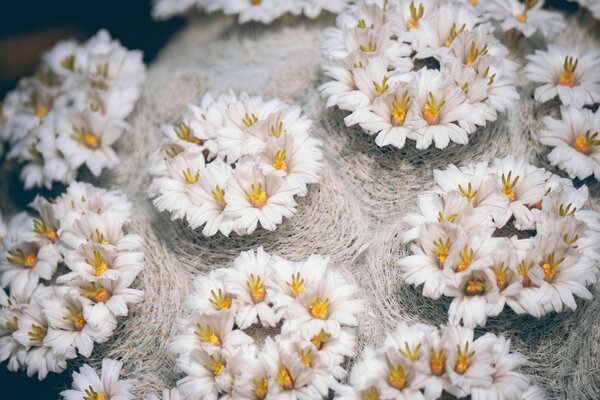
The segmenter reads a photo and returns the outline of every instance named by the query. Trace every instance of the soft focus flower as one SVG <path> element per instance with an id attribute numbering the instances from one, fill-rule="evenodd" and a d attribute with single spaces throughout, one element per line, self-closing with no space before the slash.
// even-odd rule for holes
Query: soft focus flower
<path id="1" fill-rule="evenodd" d="M 66 400 L 78 400 L 82 398 L 99 399 L 114 399 L 133 400 L 135 397 L 132 392 L 135 380 L 119 380 L 123 363 L 120 361 L 104 358 L 102 361 L 102 368 L 100 377 L 92 367 L 86 364 L 79 368 L 79 372 L 73 372 L 73 388 L 61 392 L 61 396 Z"/>
<path id="2" fill-rule="evenodd" d="M 520 32 L 526 37 L 530 37 L 539 31 L 544 37 L 548 37 L 557 32 L 562 32 L 566 27 L 566 22 L 561 14 L 543 9 L 544 0 L 525 0 L 521 2 L 517 0 L 490 0 L 485 10 L 486 17 L 499 21 L 504 32 L 514 29 Z"/>

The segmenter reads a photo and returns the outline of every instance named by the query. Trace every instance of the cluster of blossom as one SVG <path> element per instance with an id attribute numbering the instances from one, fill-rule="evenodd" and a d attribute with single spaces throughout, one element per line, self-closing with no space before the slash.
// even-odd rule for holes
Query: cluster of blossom
<path id="1" fill-rule="evenodd" d="M 442 398 L 443 390 L 459 398 L 470 396 L 472 400 L 506 399 L 518 400 L 522 399 L 535 400 L 544 400 L 544 394 L 538 387 L 530 385 L 528 377 L 523 374 L 518 369 L 528 361 L 519 353 L 510 351 L 510 340 L 487 332 L 476 340 L 472 329 L 459 326 L 441 326 L 441 332 L 436 327 L 420 323 L 411 325 L 401 322 L 392 333 L 387 333 L 384 345 L 377 349 L 366 348 L 350 373 L 349 385 L 337 385 L 335 400 L 391 399 L 430 400 Z"/>
<path id="2" fill-rule="evenodd" d="M 345 358 L 354 356 L 356 337 L 353 327 L 358 324 L 357 315 L 363 310 L 363 302 L 357 298 L 358 287 L 348 282 L 341 274 L 328 269 L 328 259 L 313 254 L 303 262 L 291 262 L 279 257 L 269 255 L 261 248 L 241 253 L 230 268 L 216 270 L 195 280 L 193 290 L 185 303 L 191 311 L 190 317 L 176 321 L 180 333 L 170 344 L 170 350 L 178 355 L 176 366 L 187 375 L 176 383 L 181 396 L 187 399 L 256 399 L 275 398 L 316 400 L 326 397 L 329 390 L 346 375 L 342 364 Z M 258 324 L 264 328 L 273 328 L 281 324 L 281 332 L 274 338 L 268 336 L 260 349 L 246 330 Z"/>
<path id="3" fill-rule="evenodd" d="M 327 107 L 335 106 L 352 113 L 345 118 L 346 126 L 359 125 L 369 134 L 377 134 L 375 141 L 380 146 L 391 145 L 402 148 L 407 138 L 416 141 L 416 148 L 425 149 L 434 143 L 437 148 L 445 148 L 451 142 L 466 144 L 470 135 L 489 121 L 493 121 L 519 98 L 514 82 L 517 65 L 507 58 L 508 51 L 493 35 L 491 26 L 482 22 L 483 18 L 475 7 L 463 2 L 441 2 L 426 0 L 397 0 L 374 4 L 367 0 L 360 0 L 337 17 L 337 28 L 326 28 L 322 51 L 325 59 L 323 67 L 327 75 L 334 79 L 320 87 L 321 94 L 327 98 Z"/>
<path id="4" fill-rule="evenodd" d="M 539 135 L 540 143 L 554 148 L 547 157 L 552 164 L 567 172 L 571 178 L 584 179 L 593 175 L 596 179 L 600 179 L 600 113 L 590 110 L 600 102 L 600 50 L 584 51 L 577 46 L 569 46 L 549 45 L 547 51 L 538 50 L 532 55 L 528 56 L 529 62 L 525 69 L 525 75 L 529 80 L 541 84 L 534 92 L 535 101 L 543 103 L 558 97 L 561 104 L 561 119 L 556 119 L 548 116 L 544 117 L 545 128 Z"/>
<path id="5" fill-rule="evenodd" d="M 101 30 L 85 44 L 79 44 L 72 40 L 61 42 L 43 56 L 43 61 L 34 76 L 21 79 L 16 89 L 7 95 L 0 110 L 0 149 L 3 141 L 9 144 L 8 158 L 16 159 L 24 165 L 20 175 L 26 189 L 44 186 L 50 188 L 53 182 L 68 183 L 75 179 L 78 169 L 84 164 L 96 177 L 105 168 L 113 168 L 120 160 L 112 147 L 127 127 L 124 120 L 131 112 L 140 94 L 145 72 L 141 51 L 128 51 L 118 41 L 112 40 L 108 32 Z"/>
<path id="6" fill-rule="evenodd" d="M 306 196 L 307 184 L 318 182 L 321 168 L 321 142 L 309 135 L 311 121 L 303 115 L 299 107 L 288 105 L 277 99 L 265 101 L 260 97 L 251 97 L 244 92 L 238 98 L 232 91 L 214 100 L 209 92 L 202 98 L 200 106 L 191 104 L 181 123 L 175 126 L 165 124 L 163 131 L 167 138 L 150 160 L 149 169 L 154 178 L 148 190 L 158 211 L 170 211 L 172 219 L 185 219 L 193 230 L 204 225 L 202 233 L 207 236 L 220 232 L 227 237 L 232 231 L 240 235 L 251 234 L 259 224 L 266 230 L 274 230 L 283 220 L 296 212 L 295 195 Z"/>
<path id="7" fill-rule="evenodd" d="M 582 7 L 587 8 L 594 17 L 595 18 L 600 20 L 600 3 L 596 0 L 570 0 L 568 1 L 576 2 Z"/>
<path id="8" fill-rule="evenodd" d="M 423 296 L 436 299 L 443 295 L 454 298 L 448 310 L 450 324 L 457 325 L 461 320 L 465 326 L 484 326 L 488 317 L 500 314 L 506 304 L 518 314 L 529 314 L 537 318 L 551 312 L 576 309 L 575 296 L 585 299 L 592 299 L 587 287 L 596 282 L 600 255 L 600 213 L 583 208 L 588 198 L 588 187 L 575 188 L 570 180 L 552 174 L 509 156 L 503 159 L 496 159 L 492 169 L 485 162 L 472 164 L 459 168 L 453 165 L 444 170 L 433 170 L 437 187 L 418 196 L 419 213 L 408 213 L 403 219 L 410 228 L 402 235 L 406 242 L 412 241 L 411 249 L 414 254 L 398 260 L 405 282 L 417 286 L 423 284 Z M 502 229 L 512 217 L 520 234 L 509 238 Z"/>
<path id="9" fill-rule="evenodd" d="M 156 0 L 152 12 L 154 18 L 161 19 L 184 13 L 193 8 L 204 10 L 208 12 L 216 12 L 221 11 L 227 15 L 239 15 L 239 22 L 257 21 L 268 24 L 285 14 L 300 15 L 302 14 L 310 18 L 316 18 L 324 11 L 334 13 L 340 13 L 346 6 L 349 0 Z"/>
<path id="10" fill-rule="evenodd" d="M 74 182 L 54 201 L 50 202 L 39 196 L 30 204 L 36 213 L 35 217 L 23 211 L 13 217 L 0 234 L 4 236 L 0 250 L 0 284 L 7 292 L 0 288 L 0 361 L 8 360 L 8 370 L 26 369 L 28 377 L 37 373 L 39 379 L 44 379 L 48 372 L 62 372 L 66 367 L 66 360 L 74 358 L 77 352 L 84 357 L 90 356 L 95 343 L 106 342 L 116 327 L 117 317 L 128 315 L 128 305 L 142 301 L 143 291 L 129 288 L 143 266 L 142 239 L 137 235 L 126 233 L 123 227 L 128 221 L 131 205 L 121 192 L 100 189 L 85 183 Z"/>

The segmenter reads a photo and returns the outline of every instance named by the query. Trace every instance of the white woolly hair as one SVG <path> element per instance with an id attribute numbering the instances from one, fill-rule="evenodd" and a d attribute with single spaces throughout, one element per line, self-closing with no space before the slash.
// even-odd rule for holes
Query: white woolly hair
<path id="1" fill-rule="evenodd" d="M 558 101 L 537 105 L 533 99 L 534 86 L 519 76 L 521 101 L 516 107 L 471 136 L 469 145 L 419 151 L 409 142 L 403 149 L 381 148 L 359 128 L 348 129 L 343 122 L 344 112 L 326 107 L 316 88 L 327 80 L 321 69 L 319 45 L 323 29 L 334 24 L 331 15 L 313 21 L 285 18 L 269 26 L 255 24 L 237 25 L 232 17 L 197 17 L 167 45 L 149 71 L 142 98 L 130 120 L 132 127 L 117 144 L 122 164 L 92 183 L 123 190 L 134 204 L 132 229 L 145 238 L 146 267 L 135 283 L 147 293 L 144 303 L 134 306 L 130 316 L 122 319 L 114 337 L 108 343 L 98 346 L 88 363 L 99 368 L 103 356 L 124 360 L 124 377 L 139 379 L 134 391 L 138 397 L 173 385 L 181 376 L 175 371 L 174 358 L 166 348 L 175 331 L 173 319 L 184 314 L 183 302 L 195 276 L 231 264 L 241 251 L 263 245 L 266 251 L 297 261 L 315 253 L 331 257 L 331 267 L 347 272 L 360 287 L 369 304 L 359 327 L 359 355 L 365 345 L 381 345 L 384 335 L 400 321 L 421 322 L 437 325 L 447 322 L 448 299 L 432 300 L 421 296 L 420 291 L 404 284 L 395 262 L 410 251 L 399 238 L 405 228 L 400 221 L 401 214 L 415 210 L 418 193 L 433 186 L 433 169 L 480 160 L 488 161 L 510 154 L 565 176 L 547 163 L 547 149 L 538 142 L 544 115 L 558 116 Z M 320 184 L 311 185 L 308 196 L 299 200 L 298 214 L 284 221 L 273 233 L 260 230 L 246 237 L 206 237 L 181 222 L 171 222 L 167 213 L 159 214 L 146 194 L 150 179 L 146 169 L 148 156 L 157 149 L 161 139 L 160 124 L 177 121 L 183 114 L 187 103 L 198 99 L 206 90 L 217 94 L 230 88 L 295 103 L 314 121 L 312 134 L 324 141 L 325 166 Z M 535 383 L 544 389 L 550 399 L 597 399 L 600 392 L 600 291 L 595 286 L 593 301 L 577 301 L 577 311 L 549 315 L 541 319 L 516 315 L 507 309 L 476 332 L 488 331 L 506 336 L 512 340 L 511 350 L 523 353 L 531 362 L 525 369 Z M 570 17 L 568 31 L 558 32 L 551 42 L 580 45 L 586 48 L 600 48 L 600 24 L 582 11 Z M 518 40 L 507 36 L 515 61 L 525 64 L 524 56 L 546 46 L 540 39 Z M 600 184 L 589 178 L 591 208 L 600 210 Z M 2 185 L 0 198 L 5 205 L 12 185 Z M 71 384 L 67 371 L 65 385 Z"/>

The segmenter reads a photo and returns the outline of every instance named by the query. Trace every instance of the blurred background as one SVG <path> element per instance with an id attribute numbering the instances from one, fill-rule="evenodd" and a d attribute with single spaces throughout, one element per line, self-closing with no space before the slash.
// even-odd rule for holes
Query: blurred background
<path id="1" fill-rule="evenodd" d="M 77 38 L 83 41 L 94 34 L 101 28 L 106 28 L 114 38 L 119 39 L 128 49 L 139 49 L 143 51 L 145 64 L 150 64 L 162 48 L 176 32 L 185 25 L 185 19 L 178 17 L 164 21 L 155 21 L 150 18 L 151 0 L 107 0 L 97 1 L 75 0 L 23 0 L 21 1 L 4 1 L 0 13 L 0 100 L 9 91 L 13 89 L 20 77 L 31 75 L 39 62 L 41 55 L 59 41 L 69 38 Z M 0 397 L 5 398 L 30 399 L 44 400 L 57 398 L 60 391 L 70 384 L 72 378 L 69 372 L 58 375 L 50 373 L 46 380 L 40 382 L 35 378 L 27 378 L 23 372 L 13 373 L 6 370 L 6 363 L 1 363 L 0 368 L 0 383 L 2 387 Z M 551 7 L 565 10 L 571 12 L 577 9 L 577 4 L 561 0 L 547 0 L 546 4 Z M 15 193 L 16 196 L 30 199 L 33 194 Z M 14 188 L 21 188 L 16 175 Z M 0 184 L 8 184 L 5 176 Z"/>

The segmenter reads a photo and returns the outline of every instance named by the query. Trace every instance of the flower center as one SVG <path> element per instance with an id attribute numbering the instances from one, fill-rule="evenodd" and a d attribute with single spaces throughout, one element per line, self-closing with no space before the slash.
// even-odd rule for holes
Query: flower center
<path id="1" fill-rule="evenodd" d="M 90 235 L 90 241 L 95 242 L 102 245 L 107 245 L 110 243 L 109 242 L 105 240 L 103 233 L 100 232 L 99 229 L 95 229 Z"/>
<path id="2" fill-rule="evenodd" d="M 93 260 L 86 258 L 85 260 L 86 264 L 87 264 L 93 268 L 94 274 L 97 277 L 102 275 L 108 267 L 108 264 L 107 264 L 99 250 L 93 250 Z"/>
<path id="3" fill-rule="evenodd" d="M 533 267 L 533 262 L 526 264 L 525 261 L 520 261 L 518 267 L 518 273 L 521 278 L 523 288 L 524 287 L 529 287 L 531 284 L 531 280 L 528 274 L 529 272 Z"/>
<path id="4" fill-rule="evenodd" d="M 229 309 L 231 306 L 232 302 L 231 298 L 224 294 L 222 290 L 223 289 L 218 289 L 216 293 L 214 290 L 211 290 L 211 297 L 213 297 L 209 299 L 209 302 L 215 306 L 218 310 Z"/>
<path id="5" fill-rule="evenodd" d="M 27 268 L 34 268 L 37 263 L 37 252 L 30 252 L 26 254 L 21 248 L 14 250 L 8 250 L 9 257 L 7 257 L 7 261 L 11 263 L 21 265 Z"/>
<path id="6" fill-rule="evenodd" d="M 462 185 L 458 185 L 458 189 L 461 194 L 472 204 L 474 203 L 478 192 L 477 190 L 473 190 L 471 182 L 469 182 L 467 186 L 467 189 L 465 190 Z"/>
<path id="7" fill-rule="evenodd" d="M 318 295 L 314 300 L 309 306 L 309 310 L 312 316 L 315 318 L 323 320 L 327 318 L 328 316 L 330 303 L 328 297 L 323 300 Z"/>
<path id="8" fill-rule="evenodd" d="M 481 48 L 476 47 L 476 45 L 474 41 L 471 45 L 466 63 L 467 66 L 471 66 L 476 62 L 478 58 L 488 53 L 488 49 L 486 45 Z"/>
<path id="9" fill-rule="evenodd" d="M 200 179 L 200 175 L 199 171 L 196 171 L 195 174 L 189 169 L 191 168 L 186 168 L 183 172 L 183 176 L 186 183 L 190 185 L 195 184 Z"/>
<path id="10" fill-rule="evenodd" d="M 546 261 L 542 264 L 542 268 L 544 272 L 544 280 L 548 282 L 552 282 L 555 276 L 558 271 L 558 266 L 565 260 L 565 256 L 557 260 L 554 251 L 548 257 Z"/>
<path id="11" fill-rule="evenodd" d="M 504 290 L 508 285 L 508 278 L 509 270 L 507 266 L 503 263 L 502 263 L 498 266 L 492 266 L 492 270 L 494 273 L 496 277 L 496 282 L 497 286 L 500 291 Z"/>
<path id="12" fill-rule="evenodd" d="M 294 273 L 296 274 L 292 274 L 290 282 L 286 282 L 286 284 L 289 288 L 292 294 L 292 297 L 296 298 L 301 294 L 303 293 L 306 288 L 306 282 L 301 276 L 299 272 Z"/>
<path id="13" fill-rule="evenodd" d="M 443 349 L 438 352 L 432 349 L 430 353 L 430 360 L 429 364 L 430 368 L 432 374 L 436 376 L 442 376 L 445 371 L 445 363 L 446 359 L 444 350 Z"/>
<path id="14" fill-rule="evenodd" d="M 79 286 L 80 290 L 80 295 L 90 299 L 97 303 L 105 302 L 110 299 L 111 293 L 105 288 L 99 285 L 95 282 L 93 282 L 88 285 L 83 285 Z"/>
<path id="15" fill-rule="evenodd" d="M 6 323 L 6 328 L 9 332 L 13 333 L 17 331 L 18 329 L 18 318 L 15 316 L 13 316 L 13 320 L 8 320 Z"/>
<path id="16" fill-rule="evenodd" d="M 81 143 L 90 149 L 95 150 L 100 147 L 100 141 L 98 137 L 94 134 L 87 131 L 83 126 L 78 128 L 74 128 L 74 132 L 71 136 L 73 139 Z"/>
<path id="17" fill-rule="evenodd" d="M 508 175 L 503 174 L 501 175 L 502 185 L 502 191 L 511 202 L 515 200 L 516 196 L 514 192 L 514 189 L 520 177 L 518 176 L 512 179 L 512 171 L 509 171 Z"/>
<path id="18" fill-rule="evenodd" d="M 456 23 L 453 23 L 450 30 L 449 34 L 449 38 L 446 40 L 445 45 L 446 47 L 450 47 L 454 40 L 457 36 L 465 31 L 466 25 L 467 24 L 463 24 L 457 31 L 456 27 Z"/>
<path id="19" fill-rule="evenodd" d="M 574 215 L 577 209 L 576 207 L 573 207 L 571 203 L 570 203 L 565 206 L 563 205 L 565 204 L 560 204 L 559 209 L 559 215 L 563 217 L 572 216 Z"/>
<path id="20" fill-rule="evenodd" d="M 324 344 L 330 339 L 330 335 L 323 330 L 320 331 L 320 332 L 311 339 L 311 343 L 318 349 L 316 350 L 321 350 Z"/>
<path id="21" fill-rule="evenodd" d="M 294 381 L 289 371 L 286 366 L 281 366 L 279 369 L 278 374 L 276 380 L 279 385 L 285 390 L 292 390 L 294 387 Z"/>
<path id="22" fill-rule="evenodd" d="M 461 375 L 465 373 L 469 365 L 471 359 L 474 354 L 474 351 L 469 351 L 469 344 L 468 341 L 465 345 L 464 350 L 461 350 L 460 345 L 457 345 L 457 349 L 458 355 L 456 363 L 454 369 L 456 373 Z"/>
<path id="23" fill-rule="evenodd" d="M 83 396 L 83 400 L 105 400 L 105 395 L 101 392 L 96 392 L 92 386 L 91 385 L 86 389 L 85 390 L 85 395 Z"/>
<path id="24" fill-rule="evenodd" d="M 265 206 L 267 202 L 267 196 L 266 192 L 262 188 L 262 183 L 255 184 L 251 184 L 251 192 L 244 191 L 246 195 L 250 200 L 253 207 L 257 208 L 261 208 Z"/>
<path id="25" fill-rule="evenodd" d="M 434 252 L 437 256 L 440 266 L 444 263 L 449 254 L 450 244 L 450 238 L 446 238 L 445 242 L 442 238 L 437 239 L 439 240 L 433 242 L 435 247 Z"/>
<path id="26" fill-rule="evenodd" d="M 39 219 L 34 219 L 34 232 L 41 236 L 48 238 L 50 241 L 55 242 L 58 240 L 56 229 L 52 227 L 47 227 L 43 220 Z"/>
<path id="27" fill-rule="evenodd" d="M 86 321 L 83 315 L 83 310 L 78 310 L 75 308 L 67 305 L 66 309 L 69 312 L 67 316 L 63 317 L 63 320 L 70 321 L 72 322 L 76 330 L 81 331 L 86 325 Z"/>
<path id="28" fill-rule="evenodd" d="M 211 193 L 214 199 L 223 207 L 225 207 L 227 203 L 226 202 L 224 198 L 225 192 L 219 185 L 216 185 L 214 189 Z"/>
<path id="29" fill-rule="evenodd" d="M 219 338 L 214 331 L 208 324 L 204 327 L 197 323 L 196 325 L 197 329 L 194 333 L 199 337 L 202 342 L 207 343 L 214 346 L 221 346 L 221 342 Z"/>
<path id="30" fill-rule="evenodd" d="M 31 341 L 42 341 L 46 336 L 47 332 L 45 328 L 34 324 L 32 324 L 31 327 L 32 330 L 28 332 L 28 335 Z"/>
<path id="31" fill-rule="evenodd" d="M 49 108 L 46 106 L 42 104 L 38 104 L 40 105 L 37 105 L 35 110 L 35 114 L 38 118 L 42 118 L 46 116 L 49 112 Z"/>
<path id="32" fill-rule="evenodd" d="M 400 101 L 395 94 L 392 103 L 392 114 L 391 123 L 395 126 L 403 126 L 406 116 L 408 104 L 410 100 L 408 93 L 406 90 L 403 95 Z"/>
<path id="33" fill-rule="evenodd" d="M 298 352 L 298 356 L 300 360 L 305 366 L 310 367 L 313 360 L 313 358 L 312 353 L 310 349 L 304 349 L 306 350 L 301 350 Z"/>
<path id="34" fill-rule="evenodd" d="M 369 53 L 377 51 L 377 43 L 373 41 L 370 40 L 366 45 L 361 44 L 360 46 L 359 44 L 359 49 L 363 52 L 369 52 Z"/>
<path id="35" fill-rule="evenodd" d="M 282 170 L 283 171 L 288 172 L 288 170 L 286 160 L 286 150 L 279 150 L 275 153 L 273 161 L 273 167 L 278 170 Z"/>
<path id="36" fill-rule="evenodd" d="M 421 347 L 421 343 L 420 343 L 413 349 L 410 348 L 409 344 L 405 340 L 405 347 L 404 349 L 400 348 L 399 351 L 400 353 L 410 360 L 414 362 L 418 360 Z"/>
<path id="37" fill-rule="evenodd" d="M 203 141 L 199 138 L 195 137 L 188 125 L 183 122 L 179 124 L 174 128 L 175 133 L 178 138 L 187 142 L 192 143 L 198 145 L 202 145 Z"/>
<path id="38" fill-rule="evenodd" d="M 70 71 L 74 71 L 75 61 L 75 56 L 73 55 L 67 55 L 60 63 L 60 65 L 64 68 Z"/>
<path id="39" fill-rule="evenodd" d="M 458 265 L 455 270 L 455 272 L 462 272 L 466 270 L 472 264 L 474 257 L 474 253 L 473 249 L 469 248 L 466 244 L 464 248 L 461 252 L 459 252 L 460 261 Z"/>
<path id="40" fill-rule="evenodd" d="M 258 119 L 256 115 L 254 113 L 250 114 L 247 112 L 246 112 L 242 120 L 242 122 L 246 127 L 250 127 L 256 123 Z M 257 4 L 260 4 L 260 0 L 259 3 Z"/>
<path id="41" fill-rule="evenodd" d="M 432 93 L 429 91 L 428 97 L 428 101 L 424 107 L 423 106 L 422 113 L 423 117 L 429 125 L 433 125 L 438 124 L 440 120 L 440 116 L 439 116 L 441 108 L 445 105 L 446 101 L 444 101 L 437 103 Z"/>
<path id="42" fill-rule="evenodd" d="M 380 96 L 387 92 L 389 88 L 388 81 L 388 77 L 384 76 L 382 80 L 381 84 L 377 83 L 376 81 L 372 81 L 372 83 L 378 95 Z"/>
<path id="43" fill-rule="evenodd" d="M 407 23 L 407 27 L 409 30 L 418 28 L 419 26 L 419 20 L 423 17 L 424 13 L 424 5 L 420 3 L 418 9 L 415 5 L 414 2 L 415 1 L 411 2 L 410 7 L 411 20 Z"/>
<path id="44" fill-rule="evenodd" d="M 265 377 L 257 379 L 253 382 L 254 385 L 254 393 L 258 400 L 264 400 L 266 397 L 268 393 L 268 379 Z"/>
<path id="45" fill-rule="evenodd" d="M 566 55 L 564 62 L 563 67 L 564 72 L 561 72 L 559 76 L 559 84 L 564 86 L 573 87 L 576 83 L 575 71 L 577 67 L 578 63 L 578 59 Z"/>
<path id="46" fill-rule="evenodd" d="M 361 400 L 379 400 L 380 398 L 377 389 L 373 386 L 366 391 L 361 394 Z"/>
<path id="47" fill-rule="evenodd" d="M 483 279 L 473 278 L 471 278 L 467 283 L 467 284 L 464 291 L 465 295 L 470 296 L 483 295 L 485 291 L 485 283 Z"/>
<path id="48" fill-rule="evenodd" d="M 390 371 L 388 377 L 389 385 L 399 390 L 403 389 L 405 387 L 408 376 L 407 372 L 404 369 L 401 365 L 395 365 Z"/>
<path id="49" fill-rule="evenodd" d="M 210 360 L 210 362 L 209 363 L 204 365 L 205 368 L 212 373 L 213 376 L 218 376 L 222 373 L 225 368 L 225 364 L 221 355 L 217 357 L 213 356 L 209 356 Z"/>
<path id="50" fill-rule="evenodd" d="M 262 0 L 250 0 L 250 2 L 251 4 L 257 6 L 255 5 L 260 5 L 262 2 Z"/>
<path id="51" fill-rule="evenodd" d="M 438 213 L 438 222 L 444 222 L 446 221 L 451 223 L 455 222 L 455 221 L 458 216 L 459 215 L 455 213 L 450 215 L 447 217 L 445 217 L 441 211 L 439 212 Z"/>
<path id="52" fill-rule="evenodd" d="M 600 145 L 600 139 L 596 139 L 598 135 L 598 131 L 592 134 L 588 129 L 584 135 L 580 135 L 576 137 L 574 146 L 576 150 L 583 154 L 588 155 L 594 146 Z"/>
<path id="53" fill-rule="evenodd" d="M 283 122 L 280 122 L 276 125 L 278 126 L 271 126 L 270 129 L 271 135 L 276 138 L 279 138 L 281 135 L 283 131 Z"/>
<path id="54" fill-rule="evenodd" d="M 250 274 L 250 279 L 245 282 L 250 291 L 252 299 L 254 303 L 258 303 L 262 302 L 265 298 L 266 294 L 266 290 L 260 276 L 254 274 Z"/>

